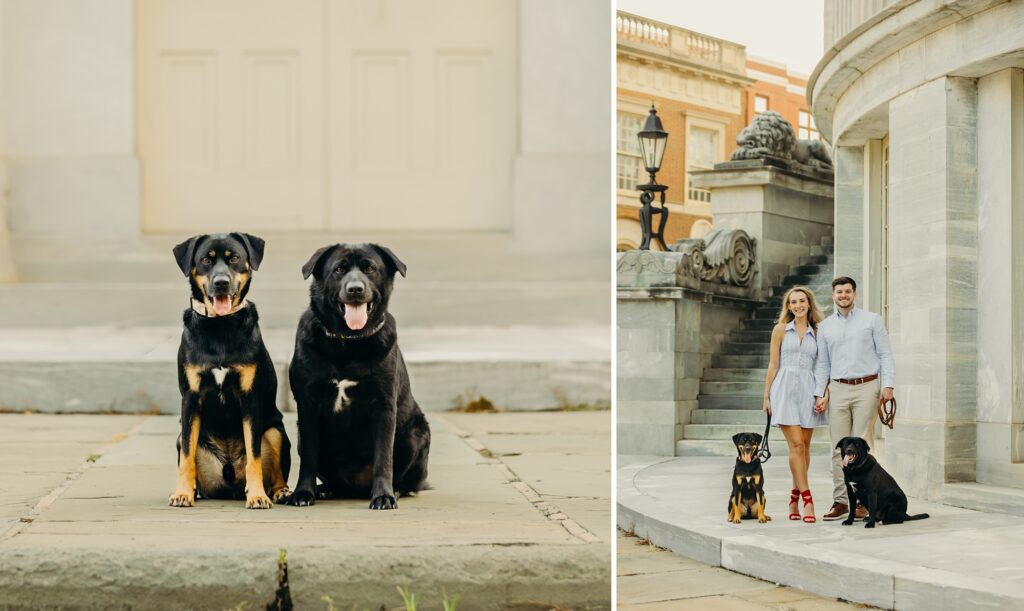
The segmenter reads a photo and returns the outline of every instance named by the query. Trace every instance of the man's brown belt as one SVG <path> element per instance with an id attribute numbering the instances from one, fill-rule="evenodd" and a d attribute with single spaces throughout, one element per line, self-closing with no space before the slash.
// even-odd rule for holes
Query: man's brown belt
<path id="1" fill-rule="evenodd" d="M 851 379 L 836 379 L 837 382 L 844 384 L 853 385 L 857 385 L 869 382 L 874 380 L 878 378 L 878 374 L 874 374 L 866 377 Z"/>

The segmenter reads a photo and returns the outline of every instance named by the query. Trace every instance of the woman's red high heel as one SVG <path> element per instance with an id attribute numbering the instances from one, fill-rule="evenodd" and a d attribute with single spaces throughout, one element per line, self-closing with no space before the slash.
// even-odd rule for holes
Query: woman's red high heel
<path id="1" fill-rule="evenodd" d="M 813 500 L 809 489 L 801 492 L 800 494 L 803 499 L 804 507 L 813 503 Z M 802 517 L 803 522 L 808 523 L 812 523 L 816 522 L 816 517 L 812 514 L 810 515 L 806 515 Z"/>
<path id="2" fill-rule="evenodd" d="M 791 496 L 789 502 L 790 506 L 797 503 L 800 497 L 800 491 L 795 488 L 791 490 Z M 801 519 L 801 515 L 796 512 L 791 512 L 788 519 L 796 521 Z"/>

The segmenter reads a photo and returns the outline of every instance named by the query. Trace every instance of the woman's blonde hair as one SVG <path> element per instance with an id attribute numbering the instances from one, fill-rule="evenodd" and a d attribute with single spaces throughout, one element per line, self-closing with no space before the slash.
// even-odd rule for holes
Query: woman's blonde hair
<path id="1" fill-rule="evenodd" d="M 788 306 L 790 298 L 793 293 L 798 291 L 804 293 L 808 301 L 808 320 L 812 328 L 816 330 L 818 325 L 823 318 L 822 313 L 811 290 L 803 286 L 794 286 L 787 291 L 783 297 L 780 315 L 778 319 L 778 323 L 787 324 L 795 318 Z"/>

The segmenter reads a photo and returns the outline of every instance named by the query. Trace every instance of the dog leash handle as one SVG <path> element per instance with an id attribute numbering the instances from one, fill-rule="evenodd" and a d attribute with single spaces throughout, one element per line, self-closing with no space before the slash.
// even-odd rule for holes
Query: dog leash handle
<path id="1" fill-rule="evenodd" d="M 771 457 L 771 453 L 768 442 L 768 437 L 771 426 L 771 415 L 766 412 L 766 425 L 764 435 L 763 435 L 761 447 L 757 455 L 758 459 L 763 463 L 768 461 Z"/>

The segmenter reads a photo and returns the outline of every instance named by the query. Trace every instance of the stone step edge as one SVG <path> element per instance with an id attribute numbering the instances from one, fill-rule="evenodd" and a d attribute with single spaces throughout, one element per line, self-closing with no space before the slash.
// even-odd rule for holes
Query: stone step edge
<path id="1" fill-rule="evenodd" d="M 341 555 L 337 549 L 281 545 L 287 552 L 290 591 L 297 609 L 326 608 L 321 596 L 332 594 L 337 609 L 362 608 L 366 602 L 401 604 L 395 587 L 412 583 L 410 590 L 428 605 L 440 605 L 443 584 L 448 595 L 459 595 L 459 608 L 516 608 L 526 600 L 539 599 L 562 608 L 608 607 L 611 603 L 611 576 L 608 564 L 610 546 L 605 542 L 530 545 L 513 540 L 490 545 L 431 547 L 410 545 L 388 549 L 368 545 L 347 547 Z M 263 546 L 211 551 L 178 547 L 145 551 L 116 548 L 44 549 L 36 547 L 6 548 L 4 554 L 5 571 L 0 572 L 0 581 L 5 607 L 39 608 L 40 592 L 46 592 L 46 606 L 91 609 L 108 609 L 111 601 L 126 600 L 138 609 L 162 609 L 172 599 L 182 608 L 239 608 L 242 601 L 249 601 L 247 608 L 261 608 L 273 600 L 277 581 L 278 546 L 268 542 Z M 388 568 L 380 556 L 401 555 L 402 565 Z M 202 579 L 182 589 L 181 582 L 202 574 Z M 129 574 L 108 571 L 110 567 L 131 567 Z"/>
<path id="2" fill-rule="evenodd" d="M 824 596 L 891 609 L 904 608 L 969 608 L 976 605 L 997 608 L 1018 608 L 1024 605 L 1024 588 L 993 579 L 966 577 L 944 570 L 920 567 L 859 555 L 846 548 L 829 550 L 823 555 L 821 548 L 792 541 L 782 543 L 756 533 L 756 522 L 745 521 L 741 526 L 725 523 L 724 510 L 720 524 L 704 519 L 687 521 L 686 527 L 675 523 L 679 518 L 679 511 L 647 496 L 634 486 L 634 475 L 647 466 L 662 462 L 668 458 L 644 465 L 633 465 L 619 470 L 616 521 L 619 528 L 649 540 L 656 545 L 701 562 L 782 585 L 798 588 Z M 817 580 L 801 579 L 801 575 L 819 576 Z M 969 582 L 981 582 L 981 587 L 969 587 Z"/>

